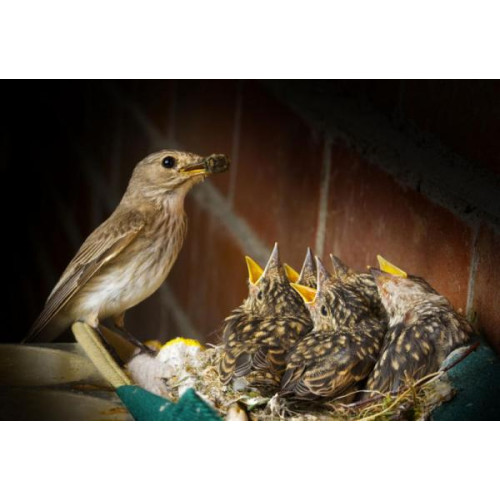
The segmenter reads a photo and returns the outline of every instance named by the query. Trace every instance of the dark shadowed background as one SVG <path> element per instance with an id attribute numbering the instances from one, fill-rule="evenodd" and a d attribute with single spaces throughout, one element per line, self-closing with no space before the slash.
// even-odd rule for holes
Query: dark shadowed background
<path id="1" fill-rule="evenodd" d="M 188 197 L 189 233 L 177 263 L 162 289 L 127 314 L 128 328 L 142 339 L 193 336 L 215 343 L 220 322 L 246 295 L 245 253 L 264 263 L 274 241 L 279 242 L 283 260 L 299 268 L 308 245 L 325 260 L 332 251 L 357 270 L 376 263 L 377 252 L 411 273 L 421 275 L 452 301 L 453 305 L 474 320 L 493 346 L 500 351 L 500 310 L 498 306 L 500 277 L 500 151 L 497 138 L 500 127 L 500 83 L 493 81 L 364 81 L 296 82 L 213 81 L 59 82 L 4 82 L 0 152 L 2 183 L 4 289 L 2 341 L 18 341 L 25 335 L 57 279 L 86 236 L 111 213 L 123 193 L 134 165 L 152 150 L 176 147 L 201 154 L 226 153 L 233 159 L 232 170 L 196 187 Z"/>

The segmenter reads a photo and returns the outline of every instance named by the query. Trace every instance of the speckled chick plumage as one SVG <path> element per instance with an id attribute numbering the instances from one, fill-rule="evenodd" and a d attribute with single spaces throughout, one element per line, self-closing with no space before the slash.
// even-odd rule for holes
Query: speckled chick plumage
<path id="1" fill-rule="evenodd" d="M 287 356 L 287 366 L 281 382 L 281 395 L 288 398 L 301 399 L 334 398 L 353 390 L 358 382 L 367 377 L 376 362 L 386 329 L 384 325 L 374 315 L 369 302 L 354 284 L 343 281 L 329 274 L 319 259 L 317 259 L 317 287 L 315 297 L 307 305 L 314 323 L 314 328 L 293 347 Z"/>
<path id="2" fill-rule="evenodd" d="M 383 392 L 396 391 L 409 379 L 417 380 L 428 374 L 436 372 L 447 356 L 454 350 L 470 342 L 474 332 L 468 321 L 454 310 L 448 300 L 437 292 L 422 278 L 410 276 L 406 278 L 372 270 L 382 302 L 389 315 L 389 329 L 378 360 L 367 382 L 367 390 Z"/>
<path id="3" fill-rule="evenodd" d="M 222 383 L 227 384 L 235 377 L 246 377 L 252 383 L 278 384 L 285 367 L 286 352 L 307 332 L 312 328 L 312 320 L 300 296 L 290 285 L 280 261 L 277 243 L 262 274 L 255 282 L 249 281 L 249 294 L 241 306 L 235 309 L 225 321 L 223 327 L 223 351 L 219 369 Z"/>
<path id="4" fill-rule="evenodd" d="M 346 284 L 354 286 L 357 290 L 365 299 L 369 305 L 371 311 L 374 316 L 387 325 L 388 319 L 386 311 L 382 304 L 374 278 L 371 273 L 359 273 L 349 267 L 338 257 L 330 254 L 331 261 L 333 266 L 335 276 L 341 281 Z"/>

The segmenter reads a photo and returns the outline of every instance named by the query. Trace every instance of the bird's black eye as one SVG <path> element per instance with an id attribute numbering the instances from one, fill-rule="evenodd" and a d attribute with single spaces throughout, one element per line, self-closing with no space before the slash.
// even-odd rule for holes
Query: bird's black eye
<path id="1" fill-rule="evenodd" d="M 323 305 L 321 308 L 320 313 L 321 311 L 321 315 L 326 316 L 327 316 L 327 310 L 326 306 Z"/>
<path id="2" fill-rule="evenodd" d="M 259 291 L 257 297 L 258 300 L 262 300 L 263 298 L 263 292 L 261 291 Z"/>
<path id="3" fill-rule="evenodd" d="M 170 156 L 166 156 L 168 157 L 163 158 L 162 162 L 162 166 L 166 168 L 172 168 L 174 167 L 176 162 L 174 157 Z"/>

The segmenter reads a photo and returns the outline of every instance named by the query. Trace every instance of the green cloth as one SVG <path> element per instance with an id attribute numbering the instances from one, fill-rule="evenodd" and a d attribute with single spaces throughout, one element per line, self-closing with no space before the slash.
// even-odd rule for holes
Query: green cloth
<path id="1" fill-rule="evenodd" d="M 222 419 L 216 411 L 198 396 L 193 389 L 188 389 L 179 400 L 177 404 L 134 385 L 125 385 L 117 388 L 116 392 L 135 420 L 150 421 L 221 421 Z"/>
<path id="2" fill-rule="evenodd" d="M 455 366 L 449 370 L 448 375 L 451 383 L 457 391 L 456 396 L 449 402 L 442 405 L 435 410 L 432 415 L 432 420 L 500 420 L 500 359 L 491 348 L 482 342 L 479 348 Z M 160 421 L 222 421 L 220 415 L 208 404 L 199 397 L 193 389 L 188 389 L 176 403 L 151 393 L 137 386 L 131 385 L 125 385 L 117 388 L 117 393 L 135 420 Z"/>
<path id="3" fill-rule="evenodd" d="M 442 405 L 435 410 L 432 415 L 432 420 L 500 420 L 500 358 L 492 349 L 482 342 L 479 348 L 455 366 L 449 370 L 448 374 L 452 384 L 457 391 L 456 396 L 449 402 Z"/>

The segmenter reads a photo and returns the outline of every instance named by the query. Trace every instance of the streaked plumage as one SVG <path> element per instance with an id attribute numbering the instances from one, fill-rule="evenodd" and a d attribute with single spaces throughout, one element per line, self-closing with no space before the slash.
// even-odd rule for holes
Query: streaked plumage
<path id="1" fill-rule="evenodd" d="M 371 310 L 374 316 L 378 318 L 385 323 L 387 323 L 387 315 L 380 299 L 375 281 L 373 277 L 370 273 L 359 273 L 350 268 L 338 257 L 330 254 L 335 276 L 344 283 L 353 285 L 369 304 Z"/>
<path id="2" fill-rule="evenodd" d="M 408 379 L 417 380 L 428 374 L 436 372 L 444 360 L 453 350 L 470 342 L 473 334 L 473 329 L 466 319 L 454 311 L 448 300 L 438 293 L 422 278 L 409 276 L 405 278 L 371 270 L 375 277 L 382 302 L 389 315 L 389 329 L 379 358 L 367 382 L 367 389 L 382 392 L 396 391 Z"/>
<path id="3" fill-rule="evenodd" d="M 153 293 L 165 279 L 176 259 L 183 242 L 187 226 L 184 208 L 184 197 L 193 185 L 201 181 L 210 173 L 227 169 L 228 159 L 219 154 L 204 158 L 191 153 L 164 150 L 147 156 L 135 168 L 126 191 L 119 205 L 107 220 L 90 234 L 64 272 L 47 300 L 44 308 L 25 340 L 51 341 L 74 321 L 81 320 L 96 328 L 100 321 L 111 316 L 117 326 L 123 327 L 123 317 L 126 310 L 137 304 Z"/>
<path id="4" fill-rule="evenodd" d="M 366 378 L 376 362 L 385 332 L 385 325 L 374 316 L 369 302 L 364 295 L 359 292 L 359 287 L 330 275 L 317 257 L 318 276 L 316 293 L 312 297 L 307 290 L 295 285 L 297 289 L 302 290 L 314 324 L 313 330 L 297 342 L 288 354 L 286 370 L 281 382 L 281 394 L 286 397 L 301 399 L 332 398 L 346 393 L 355 387 L 358 382 Z"/>
<path id="5" fill-rule="evenodd" d="M 220 366 L 220 376 L 223 383 L 227 384 L 235 377 L 252 376 L 248 378 L 253 382 L 265 382 L 277 385 L 284 369 L 286 353 L 297 340 L 312 328 L 312 324 L 308 311 L 298 293 L 291 288 L 279 258 L 277 243 L 263 272 L 253 260 L 247 258 L 249 269 L 249 294 L 241 306 L 234 310 L 223 324 L 223 350 Z"/>

